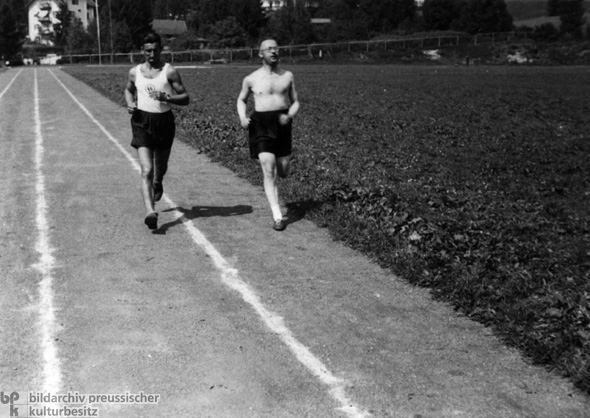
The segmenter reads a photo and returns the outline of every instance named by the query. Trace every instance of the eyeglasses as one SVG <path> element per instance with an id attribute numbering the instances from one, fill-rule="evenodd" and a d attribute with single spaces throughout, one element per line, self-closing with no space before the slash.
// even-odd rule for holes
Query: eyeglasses
<path id="1" fill-rule="evenodd" d="M 262 52 L 275 51 L 279 51 L 279 47 L 277 46 L 275 47 L 269 47 L 265 49 L 261 50 Z"/>

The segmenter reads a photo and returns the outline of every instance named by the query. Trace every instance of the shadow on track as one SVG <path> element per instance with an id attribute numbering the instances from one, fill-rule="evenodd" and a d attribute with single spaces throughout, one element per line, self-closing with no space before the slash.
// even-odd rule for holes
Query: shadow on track
<path id="1" fill-rule="evenodd" d="M 190 209 L 186 209 L 181 207 L 170 208 L 163 211 L 164 212 L 168 212 L 177 211 L 182 213 L 183 215 L 174 221 L 163 224 L 153 231 L 153 234 L 165 235 L 167 230 L 177 225 L 181 225 L 184 219 L 191 220 L 198 218 L 213 217 L 225 217 L 249 214 L 253 212 L 252 206 L 246 205 L 235 205 L 237 206 L 226 207 L 204 206 L 194 206 Z"/>

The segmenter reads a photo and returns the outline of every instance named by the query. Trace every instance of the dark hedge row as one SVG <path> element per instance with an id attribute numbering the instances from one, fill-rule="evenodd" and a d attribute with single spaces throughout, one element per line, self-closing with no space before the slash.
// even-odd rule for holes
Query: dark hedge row
<path id="1" fill-rule="evenodd" d="M 292 175 L 281 186 L 292 215 L 304 216 L 329 229 L 333 235 L 413 283 L 431 288 L 435 297 L 448 302 L 463 313 L 494 328 L 507 343 L 520 348 L 534 361 L 559 370 L 585 391 L 590 392 L 590 138 L 587 132 L 590 105 L 590 71 L 584 67 L 493 67 L 303 66 L 294 68 L 303 109 L 294 124 L 296 149 Z M 193 105 L 177 111 L 183 132 L 181 136 L 202 152 L 257 184 L 261 184 L 259 168 L 248 158 L 245 133 L 239 128 L 235 105 L 242 78 L 253 68 L 227 67 L 210 70 L 185 70 L 182 75 L 193 97 Z M 66 70 L 122 103 L 123 70 L 70 68 Z"/>

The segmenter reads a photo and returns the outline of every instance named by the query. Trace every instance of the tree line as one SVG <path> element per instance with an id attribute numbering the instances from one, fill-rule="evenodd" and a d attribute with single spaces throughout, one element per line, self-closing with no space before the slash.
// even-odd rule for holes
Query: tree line
<path id="1" fill-rule="evenodd" d="M 272 11 L 264 10 L 261 0 L 98 0 L 101 50 L 105 53 L 137 50 L 140 46 L 142 34 L 150 28 L 153 19 L 177 19 L 186 21 L 188 31 L 172 40 L 169 46 L 176 50 L 198 48 L 204 39 L 214 48 L 255 46 L 262 37 L 273 37 L 281 44 L 306 44 L 316 42 L 333 42 L 370 39 L 385 34 L 454 30 L 469 34 L 513 31 L 513 21 L 504 0 L 425 0 L 420 8 L 414 0 L 286 0 L 283 7 Z M 51 41 L 65 53 L 96 53 L 99 40 L 96 20 L 90 22 L 87 28 L 69 12 L 66 0 L 58 0 L 59 10 L 56 16 L 60 23 L 55 25 Z M 10 58 L 20 51 L 27 36 L 28 0 L 0 0 L 0 54 Z M 584 0 L 547 0 L 548 14 L 561 15 L 561 29 L 539 28 L 539 32 L 550 31 L 555 37 L 566 33 L 571 37 L 581 37 L 584 24 Z M 312 24 L 312 18 L 329 18 L 330 24 Z"/>

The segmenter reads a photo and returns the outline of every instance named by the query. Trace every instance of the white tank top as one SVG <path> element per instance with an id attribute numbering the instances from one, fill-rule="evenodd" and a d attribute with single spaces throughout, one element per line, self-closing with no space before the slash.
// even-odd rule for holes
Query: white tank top
<path id="1" fill-rule="evenodd" d="M 154 78 L 147 78 L 142 75 L 141 70 L 141 64 L 137 66 L 135 85 L 137 90 L 138 108 L 146 112 L 155 113 L 163 113 L 171 110 L 171 105 L 167 102 L 163 102 L 149 98 L 149 93 L 155 91 L 163 91 L 169 94 L 173 94 L 173 89 L 167 79 L 167 68 L 169 64 L 166 63 L 158 75 Z"/>

